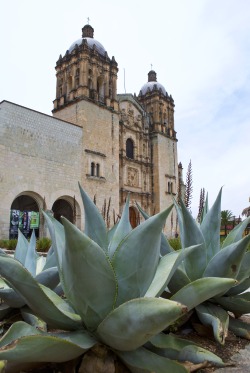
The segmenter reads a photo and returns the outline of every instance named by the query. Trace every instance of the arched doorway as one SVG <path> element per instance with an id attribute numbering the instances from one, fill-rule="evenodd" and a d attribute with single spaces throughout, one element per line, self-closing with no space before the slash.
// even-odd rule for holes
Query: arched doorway
<path id="1" fill-rule="evenodd" d="M 52 209 L 54 216 L 54 218 L 60 221 L 61 216 L 65 217 L 66 218 L 72 223 L 74 223 L 74 213 L 73 209 L 71 205 L 67 200 L 61 198 L 57 200 L 53 203 Z"/>
<path id="2" fill-rule="evenodd" d="M 129 207 L 129 217 L 130 223 L 133 229 L 136 227 L 137 227 L 138 223 L 138 219 L 136 209 L 133 207 Z"/>
<path id="3" fill-rule="evenodd" d="M 9 237 L 10 239 L 18 237 L 18 230 L 19 228 L 26 238 L 29 238 L 31 235 L 33 230 L 35 231 L 36 237 L 39 237 L 39 229 L 40 219 L 39 208 L 38 204 L 35 199 L 28 195 L 20 195 L 15 199 L 11 205 L 10 214 L 10 224 Z"/>

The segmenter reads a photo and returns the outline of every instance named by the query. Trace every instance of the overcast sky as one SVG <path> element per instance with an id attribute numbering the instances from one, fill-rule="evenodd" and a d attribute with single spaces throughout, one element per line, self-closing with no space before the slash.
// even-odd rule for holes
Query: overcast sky
<path id="1" fill-rule="evenodd" d="M 81 29 L 89 21 L 94 29 L 94 37 L 103 44 L 110 57 L 114 56 L 119 66 L 118 93 L 139 93 L 140 89 L 147 80 L 147 75 L 152 66 L 157 73 L 158 80 L 175 99 L 175 127 L 177 132 L 179 161 L 183 162 L 184 180 L 191 159 L 193 174 L 193 188 L 192 211 L 196 216 L 199 203 L 200 188 L 205 188 L 209 195 L 210 207 L 223 185 L 222 209 L 231 210 L 234 215 L 239 216 L 244 208 L 249 205 L 250 189 L 250 169 L 249 165 L 250 143 L 250 0 L 244 0 L 104 0 L 0 0 L 0 30 L 1 48 L 0 71 L 0 101 L 7 100 L 49 114 L 53 107 L 56 83 L 54 66 L 60 54 L 64 55 L 71 44 L 81 37 Z"/>

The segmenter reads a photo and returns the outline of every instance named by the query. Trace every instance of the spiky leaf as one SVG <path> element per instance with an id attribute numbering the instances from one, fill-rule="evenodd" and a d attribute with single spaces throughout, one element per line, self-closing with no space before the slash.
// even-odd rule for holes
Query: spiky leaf
<path id="1" fill-rule="evenodd" d="M 165 358 L 154 353 L 144 348 L 139 348 L 133 351 L 123 352 L 117 352 L 118 356 L 124 361 L 127 366 L 137 368 L 144 369 L 148 372 L 167 373 L 165 372 L 178 373 L 188 373 L 188 370 L 181 364 L 170 359 Z"/>
<path id="2" fill-rule="evenodd" d="M 225 240 L 223 241 L 222 248 L 224 248 L 229 245 L 242 239 L 242 234 L 243 236 L 244 231 L 250 222 L 250 217 L 248 217 L 242 222 L 236 226 L 235 227 L 227 236 Z"/>
<path id="3" fill-rule="evenodd" d="M 132 228 L 129 219 L 129 195 L 128 195 L 124 209 L 120 220 L 116 228 L 115 232 L 111 241 L 108 247 L 108 253 L 111 259 L 116 249 L 121 242 L 132 230 Z"/>
<path id="4" fill-rule="evenodd" d="M 133 350 L 141 346 L 148 341 L 151 337 L 164 329 L 186 312 L 186 307 L 178 303 L 164 299 L 146 298 L 138 298 L 125 303 L 114 310 L 107 316 L 99 326 L 97 330 L 98 334 L 104 342 L 113 348 L 123 351 Z"/>
<path id="5" fill-rule="evenodd" d="M 214 277 L 212 278 L 202 278 L 195 281 L 187 285 L 181 289 L 169 299 L 182 303 L 186 305 L 189 311 L 190 310 L 205 301 L 221 293 L 226 291 L 236 283 L 233 279 L 222 278 L 218 278 Z"/>
<path id="6" fill-rule="evenodd" d="M 229 330 L 230 330 L 237 336 L 250 340 L 250 325 L 247 323 L 239 319 L 235 319 L 231 317 L 229 319 Z"/>
<path id="7" fill-rule="evenodd" d="M 212 258 L 208 264 L 206 269 L 204 272 L 203 277 L 219 277 L 236 278 L 239 272 L 242 260 L 248 243 L 250 239 L 250 236 L 246 237 L 238 242 L 232 244 L 221 250 Z"/>
<path id="8" fill-rule="evenodd" d="M 96 341 L 84 331 L 79 331 L 67 333 L 62 333 L 56 336 L 52 334 L 39 332 L 37 329 L 25 323 L 19 322 L 14 324 L 0 341 L 1 348 L 0 349 L 0 359 L 5 360 L 19 362 L 64 362 L 76 358 L 95 345 Z"/>
<path id="9" fill-rule="evenodd" d="M 65 229 L 65 235 L 66 243 L 65 256 L 62 261 L 65 283 L 65 293 L 70 302 L 72 303 L 86 325 L 91 329 L 95 329 L 104 318 L 112 309 L 115 301 L 117 289 L 117 285 L 114 272 L 108 257 L 102 249 L 91 239 L 79 230 L 76 226 L 72 224 L 66 219 L 62 218 Z"/>
<path id="10" fill-rule="evenodd" d="M 85 234 L 89 237 L 95 242 L 103 249 L 107 252 L 108 246 L 108 242 L 107 229 L 105 223 L 102 216 L 97 207 L 87 194 L 83 189 L 79 183 L 79 187 L 84 207 L 85 217 L 85 225 L 84 230 Z"/>
<path id="11" fill-rule="evenodd" d="M 228 332 L 229 317 L 227 312 L 224 309 L 213 304 L 208 302 L 206 302 L 197 306 L 196 307 L 196 312 L 200 320 L 205 326 L 212 326 L 215 339 L 217 342 L 223 345 L 227 336 Z"/>
<path id="12" fill-rule="evenodd" d="M 17 244 L 14 255 L 14 258 L 18 260 L 24 265 L 29 243 L 25 236 L 24 236 L 20 230 L 18 230 L 18 239 Z"/>
<path id="13" fill-rule="evenodd" d="M 80 320 L 72 319 L 70 313 L 67 314 L 62 311 L 64 302 L 63 300 L 49 289 L 39 285 L 29 272 L 20 264 L 20 262 L 11 257 L 0 254 L 0 275 L 4 277 L 11 285 L 14 290 L 21 294 L 24 299 L 26 304 L 39 316 L 50 325 L 67 330 L 77 329 L 82 326 Z M 48 293 L 54 296 L 54 301 L 49 298 Z M 56 302 L 61 305 L 61 310 L 54 304 Z"/>
<path id="14" fill-rule="evenodd" d="M 166 219 L 172 208 L 171 206 L 161 213 L 153 216 L 138 226 L 128 234 L 117 249 L 112 259 L 112 263 L 116 273 L 119 290 L 117 300 L 117 306 L 131 299 L 144 296 L 150 285 L 153 279 L 159 262 L 160 254 L 160 250 L 161 232 Z"/>
<path id="15" fill-rule="evenodd" d="M 35 277 L 36 281 L 47 287 L 48 287 L 51 289 L 53 289 L 59 284 L 60 280 L 59 276 L 58 269 L 57 267 L 51 267 L 41 272 Z"/>
<path id="16" fill-rule="evenodd" d="M 244 292 L 250 288 L 250 277 L 241 282 L 240 284 L 236 285 L 230 289 L 229 290 L 225 295 L 228 296 L 232 296 L 240 294 Z"/>
<path id="17" fill-rule="evenodd" d="M 234 296 L 225 297 L 220 297 L 216 298 L 216 302 L 220 304 L 225 310 L 233 312 L 237 317 L 247 313 L 250 313 L 250 291 L 246 293 L 241 294 Z"/>
<path id="18" fill-rule="evenodd" d="M 184 269 L 180 267 L 178 268 L 177 268 L 170 280 L 168 284 L 168 287 L 171 293 L 174 294 L 184 287 L 185 286 L 192 282 L 191 281 L 186 274 Z"/>
<path id="19" fill-rule="evenodd" d="M 205 240 L 207 257 L 208 262 L 220 249 L 220 236 L 221 214 L 221 201 L 222 187 L 211 209 L 207 213 L 202 222 L 200 226 L 203 236 Z"/>
<path id="20" fill-rule="evenodd" d="M 36 251 L 36 237 L 34 231 L 35 230 L 33 230 L 28 247 L 24 264 L 25 268 L 35 277 L 36 273 L 36 270 L 38 255 Z"/>

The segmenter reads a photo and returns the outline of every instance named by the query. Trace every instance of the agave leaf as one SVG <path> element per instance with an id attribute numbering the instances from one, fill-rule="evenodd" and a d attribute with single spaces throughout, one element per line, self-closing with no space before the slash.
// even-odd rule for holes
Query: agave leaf
<path id="1" fill-rule="evenodd" d="M 0 341 L 1 348 L 0 349 L 0 359 L 5 360 L 19 362 L 64 362 L 76 358 L 95 345 L 96 341 L 84 331 L 79 331 L 68 333 L 60 333 L 59 337 L 55 335 L 47 333 L 41 333 L 35 328 L 25 323 L 21 326 L 19 322 L 14 324 Z M 14 327 L 16 331 L 12 331 Z M 21 333 L 19 329 L 22 329 Z M 29 336 L 27 332 L 27 331 L 29 331 Z"/>
<path id="2" fill-rule="evenodd" d="M 0 304 L 0 320 L 1 320 L 6 316 L 12 311 L 12 308 L 6 304 L 5 303 L 1 303 L 3 304 Z"/>
<path id="3" fill-rule="evenodd" d="M 240 294 L 244 292 L 250 288 L 250 277 L 244 280 L 238 285 L 236 285 L 230 289 L 229 290 L 225 295 L 228 296 L 232 296 Z"/>
<path id="4" fill-rule="evenodd" d="M 108 244 L 108 240 L 107 229 L 105 223 L 102 216 L 97 207 L 87 194 L 82 188 L 79 183 L 79 187 L 84 207 L 85 215 L 85 231 L 84 229 L 85 234 L 99 245 L 103 249 L 107 252 Z"/>
<path id="5" fill-rule="evenodd" d="M 179 338 L 172 334 L 167 334 L 161 333 L 151 338 L 150 342 L 153 346 L 157 348 L 157 353 L 161 355 L 172 359 L 185 361 L 186 360 L 190 361 L 196 364 L 206 361 L 220 366 L 224 365 L 222 360 L 216 355 L 207 350 L 202 348 L 193 342 L 188 340 Z M 190 351 L 189 355 L 187 356 L 187 349 Z M 184 358 L 184 353 L 186 356 Z"/>
<path id="6" fill-rule="evenodd" d="M 145 295 L 147 297 L 156 297 L 162 294 L 162 293 L 168 285 L 177 268 L 183 260 L 186 255 L 193 250 L 196 249 L 196 246 L 191 247 L 186 249 L 170 253 L 162 257 L 157 268 L 155 276 L 150 286 Z M 185 285 L 191 281 L 188 281 Z"/>
<path id="7" fill-rule="evenodd" d="M 129 219 L 129 195 L 128 195 L 124 209 L 120 220 L 118 224 L 108 248 L 108 253 L 111 259 L 116 249 L 121 242 L 132 230 L 132 228 Z"/>
<path id="8" fill-rule="evenodd" d="M 47 287 L 48 287 L 51 289 L 53 289 L 59 284 L 60 280 L 59 276 L 58 269 L 57 267 L 51 267 L 41 272 L 35 277 L 36 281 Z"/>
<path id="9" fill-rule="evenodd" d="M 59 222 L 53 217 L 50 214 L 43 212 L 50 234 L 52 242 L 52 245 L 54 252 L 56 256 L 57 265 L 61 282 L 61 284 L 64 291 L 64 282 L 62 268 L 62 258 L 64 254 L 65 250 L 65 236 L 64 229 L 63 225 Z"/>
<path id="10" fill-rule="evenodd" d="M 25 236 L 24 236 L 20 230 L 18 230 L 18 239 L 17 244 L 14 255 L 14 258 L 18 260 L 24 265 L 29 243 Z"/>
<path id="11" fill-rule="evenodd" d="M 65 294 L 89 329 L 95 329 L 104 318 L 112 309 L 116 298 L 117 288 L 117 284 L 114 272 L 108 257 L 102 249 L 91 239 L 79 230 L 76 226 L 72 224 L 66 219 L 62 218 L 65 229 L 66 246 L 65 255 L 63 259 L 63 267 L 65 282 Z"/>
<path id="12" fill-rule="evenodd" d="M 236 278 L 239 272 L 242 260 L 248 244 L 250 240 L 250 236 L 248 236 L 237 242 L 232 244 L 221 250 L 212 258 L 208 264 L 206 269 L 204 272 L 203 277 L 219 277 Z"/>
<path id="13" fill-rule="evenodd" d="M 238 275 L 237 276 L 237 281 L 240 282 L 241 282 L 246 279 L 250 277 L 250 251 L 247 251 L 244 255 L 243 259 L 242 260 Z"/>
<path id="14" fill-rule="evenodd" d="M 110 243 L 114 235 L 118 225 L 118 223 L 117 223 L 107 232 L 108 238 L 108 242 Z"/>
<path id="15" fill-rule="evenodd" d="M 43 270 L 45 270 L 49 268 L 57 266 L 57 264 L 56 255 L 54 251 L 53 252 L 51 255 L 47 255 L 46 261 L 44 265 Z"/>
<path id="16" fill-rule="evenodd" d="M 177 362 L 173 360 L 165 358 L 154 353 L 144 348 L 139 348 L 133 351 L 115 352 L 124 362 L 124 363 L 130 367 L 131 372 L 133 367 L 137 368 L 144 369 L 148 372 L 167 373 L 165 372 L 178 373 L 187 373 L 188 371 L 184 366 Z"/>
<path id="17" fill-rule="evenodd" d="M 0 298 L 10 307 L 15 308 L 19 308 L 25 305 L 25 300 L 21 295 L 11 288 L 7 288 L 3 289 L 0 289 Z"/>
<path id="18" fill-rule="evenodd" d="M 220 249 L 220 237 L 221 215 L 221 203 L 222 187 L 211 209 L 207 213 L 202 222 L 200 226 L 201 231 L 205 240 L 207 257 L 208 262 Z"/>
<path id="19" fill-rule="evenodd" d="M 20 309 L 23 320 L 30 325 L 41 331 L 46 332 L 47 332 L 47 325 L 44 321 L 39 318 L 26 306 L 25 306 Z"/>
<path id="20" fill-rule="evenodd" d="M 145 295 L 145 297 L 156 297 L 162 294 L 175 270 L 178 266 L 180 263 L 182 259 L 182 252 L 174 252 L 166 255 L 161 258 L 158 265 L 154 278 L 147 291 Z"/>
<path id="21" fill-rule="evenodd" d="M 216 341 L 221 344 L 224 345 L 228 332 L 229 317 L 227 312 L 224 309 L 213 304 L 208 302 L 205 303 L 197 306 L 196 307 L 196 312 L 198 316 L 198 317 L 203 324 L 207 326 L 211 326 L 213 329 L 214 336 Z"/>
<path id="22" fill-rule="evenodd" d="M 167 239 L 163 233 L 161 233 L 161 245 L 160 252 L 162 256 L 163 256 L 169 253 L 174 251 L 174 250 L 169 243 Z M 138 209 L 146 221 L 149 217 L 150 217 L 141 207 L 137 202 L 136 204 Z"/>
<path id="23" fill-rule="evenodd" d="M 168 288 L 172 294 L 174 294 L 192 281 L 190 280 L 181 266 L 177 268 L 170 280 L 168 284 Z"/>
<path id="24" fill-rule="evenodd" d="M 247 313 L 250 313 L 250 292 L 249 292 L 238 295 L 226 297 L 220 297 L 216 298 L 216 302 L 220 304 L 225 310 L 233 312 L 237 317 Z"/>
<path id="25" fill-rule="evenodd" d="M 235 319 L 231 317 L 229 319 L 229 330 L 231 330 L 236 336 L 244 338 L 250 340 L 250 325 L 239 319 Z"/>
<path id="26" fill-rule="evenodd" d="M 186 305 L 188 309 L 188 311 L 207 300 L 221 293 L 226 291 L 236 283 L 233 279 L 223 278 L 218 278 L 214 277 L 210 278 L 202 278 L 195 281 L 187 285 L 181 289 L 169 299 L 182 303 Z"/>
<path id="27" fill-rule="evenodd" d="M 203 209 L 202 208 L 201 220 L 201 224 L 205 218 L 205 217 L 209 210 L 208 203 L 208 194 L 206 194 L 206 197 Z"/>
<path id="28" fill-rule="evenodd" d="M 11 284 L 12 288 L 20 294 L 25 300 L 27 305 L 40 317 L 50 325 L 56 327 L 67 330 L 77 329 L 82 327 L 80 320 L 76 320 L 63 312 L 55 305 L 56 301 L 58 304 L 67 303 L 48 288 L 42 288 L 43 286 L 38 284 L 36 280 L 32 276 L 20 263 L 20 262 L 11 257 L 0 254 L 0 274 Z M 48 294 L 49 290 L 54 295 L 54 301 L 48 298 Z M 43 289 L 48 289 L 46 294 Z"/>
<path id="29" fill-rule="evenodd" d="M 33 229 L 32 233 L 28 247 L 27 251 L 24 265 L 29 272 L 35 277 L 36 273 L 36 268 L 38 255 L 36 251 L 36 237 Z"/>
<path id="30" fill-rule="evenodd" d="M 179 303 L 164 299 L 152 298 L 138 298 L 125 303 L 115 309 L 102 321 L 97 330 L 98 334 L 104 342 L 116 350 L 125 351 L 133 350 L 141 346 L 148 341 L 151 337 L 164 329 L 186 312 L 186 307 Z"/>
<path id="31" fill-rule="evenodd" d="M 160 254 L 160 248 L 161 232 L 166 219 L 172 209 L 172 205 L 169 208 L 145 221 L 130 232 L 118 247 L 112 259 L 112 263 L 115 271 L 118 283 L 118 289 L 117 306 L 133 298 L 143 297 L 148 289 L 153 279 L 159 262 Z"/>
<path id="32" fill-rule="evenodd" d="M 227 236 L 225 240 L 223 241 L 222 248 L 224 248 L 229 245 L 242 239 L 242 234 L 243 236 L 244 231 L 250 222 L 250 217 L 248 217 L 234 228 Z"/>
<path id="33" fill-rule="evenodd" d="M 201 277 L 206 267 L 207 263 L 206 253 L 205 242 L 203 235 L 197 223 L 193 218 L 191 214 L 182 201 L 180 201 L 181 205 L 181 209 L 175 202 L 175 206 L 177 211 L 180 230 L 180 236 L 182 244 L 182 248 L 185 248 L 196 245 L 200 245 L 195 252 L 190 253 L 184 260 L 185 267 L 187 276 L 192 280 L 195 280 Z"/>

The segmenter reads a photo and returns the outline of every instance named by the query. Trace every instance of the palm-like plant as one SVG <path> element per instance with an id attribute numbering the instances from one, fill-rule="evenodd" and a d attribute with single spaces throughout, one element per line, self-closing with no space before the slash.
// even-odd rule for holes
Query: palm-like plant
<path id="1" fill-rule="evenodd" d="M 230 222 L 232 222 L 233 215 L 231 211 L 229 210 L 222 210 L 221 213 L 221 226 L 224 227 L 224 233 L 226 237 L 227 235 L 227 231 L 228 231 L 227 227 Z"/>
<path id="2" fill-rule="evenodd" d="M 80 186 L 85 212 L 85 234 L 64 218 L 61 224 L 51 216 L 45 214 L 52 240 L 52 244 L 56 257 L 59 274 L 65 298 L 60 297 L 50 289 L 38 283 L 34 278 L 18 261 L 0 253 L 0 273 L 23 298 L 30 309 L 30 313 L 45 321 L 53 331 L 45 332 L 23 322 L 15 323 L 0 341 L 0 359 L 18 363 L 27 362 L 65 362 L 80 356 L 103 346 L 121 359 L 131 372 L 187 372 L 188 370 L 175 360 L 189 360 L 197 364 L 206 360 L 219 365 L 224 364 L 217 356 L 194 345 L 161 332 L 202 301 L 228 290 L 235 281 L 231 279 L 206 279 L 206 284 L 203 279 L 193 282 L 186 287 L 184 292 L 177 294 L 179 301 L 165 299 L 158 297 L 166 287 L 175 271 L 187 253 L 192 252 L 193 248 L 178 252 L 171 252 L 163 256 L 160 255 L 162 237 L 161 230 L 172 207 L 152 217 L 132 231 L 129 221 L 129 203 L 128 199 L 118 225 L 107 232 L 104 220 L 96 207 Z"/>

